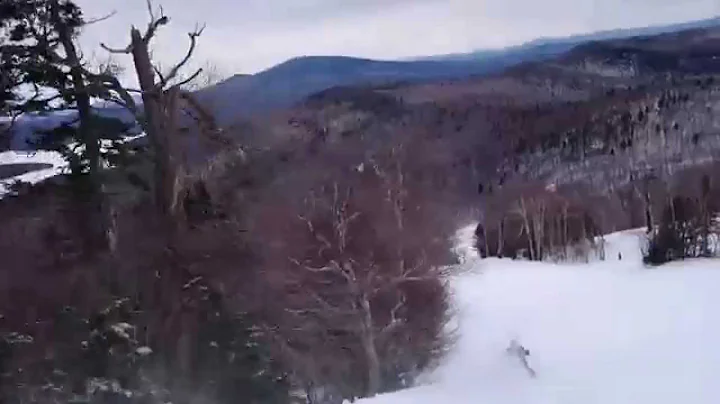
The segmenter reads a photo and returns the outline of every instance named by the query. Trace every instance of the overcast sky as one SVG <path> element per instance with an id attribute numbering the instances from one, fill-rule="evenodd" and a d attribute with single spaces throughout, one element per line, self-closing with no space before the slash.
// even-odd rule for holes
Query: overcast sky
<path id="1" fill-rule="evenodd" d="M 518 44 L 538 37 L 559 36 L 609 29 L 643 26 L 701 19 L 720 15 L 720 0 L 154 0 L 157 5 L 162 4 L 172 23 L 163 30 L 154 50 L 156 56 L 167 64 L 184 53 L 187 41 L 186 33 L 198 23 L 206 23 L 207 29 L 199 41 L 196 60 L 212 62 L 228 73 L 254 73 L 295 56 L 308 55 L 343 55 L 390 59 L 460 52 Z M 130 25 L 146 26 L 148 17 L 144 0 L 77 0 L 88 18 L 98 17 L 113 11 L 118 12 L 113 18 L 87 28 L 81 39 L 86 55 L 102 58 L 104 53 L 97 51 L 100 41 L 119 48 L 128 42 Z"/>

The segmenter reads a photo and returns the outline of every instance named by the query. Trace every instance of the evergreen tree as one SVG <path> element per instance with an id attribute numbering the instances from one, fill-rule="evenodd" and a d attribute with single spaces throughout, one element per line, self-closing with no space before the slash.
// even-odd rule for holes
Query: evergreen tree
<path id="1" fill-rule="evenodd" d="M 82 212 L 82 220 L 77 221 L 89 252 L 107 248 L 106 237 L 108 222 L 100 172 L 110 158 L 123 152 L 120 139 L 131 128 L 118 119 L 100 116 L 90 102 L 94 98 L 132 103 L 132 98 L 124 91 L 110 71 L 90 72 L 75 42 L 81 30 L 87 24 L 79 7 L 71 0 L 0 0 L 0 71 L 4 72 L 0 87 L 0 102 L 9 113 L 15 116 L 22 114 L 44 114 L 59 110 L 77 110 L 77 118 L 43 134 L 36 147 L 59 151 L 68 161 L 71 173 L 72 195 L 76 198 L 70 203 Z M 103 155 L 102 140 L 110 141 L 113 145 Z"/>
<path id="2" fill-rule="evenodd" d="M 193 379 L 200 383 L 199 388 L 208 392 L 208 396 L 218 403 L 235 403 L 239 400 L 251 404 L 259 404 L 286 403 L 288 396 L 288 386 L 286 378 L 278 364 L 274 362 L 262 339 L 262 332 L 255 326 L 251 315 L 244 313 L 233 314 L 225 306 L 220 295 L 214 292 L 209 292 L 203 298 L 201 313 L 203 317 L 200 322 L 202 326 L 196 347 L 196 355 L 198 361 Z"/>
<path id="3" fill-rule="evenodd" d="M 51 403 L 61 402 L 74 403 L 138 403 L 149 398 L 159 398 L 146 379 L 144 371 L 155 357 L 151 348 L 139 344 L 140 334 L 135 324 L 140 312 L 126 299 L 116 299 L 108 307 L 83 315 L 78 308 L 68 306 L 58 310 L 51 325 L 53 333 L 52 341 L 35 341 L 32 337 L 15 332 L 0 336 L 0 367 L 1 372 L 0 398 L 3 403 L 20 403 L 24 402 Z M 44 355 L 31 357 L 33 352 L 44 351 Z"/>

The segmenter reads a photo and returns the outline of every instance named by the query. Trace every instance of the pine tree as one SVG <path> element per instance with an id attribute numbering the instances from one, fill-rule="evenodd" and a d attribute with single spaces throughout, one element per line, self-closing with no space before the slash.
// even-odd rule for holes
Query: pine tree
<path id="1" fill-rule="evenodd" d="M 115 299 L 108 306 L 85 315 L 77 308 L 70 306 L 58 309 L 51 326 L 53 333 L 52 341 L 36 341 L 30 336 L 15 332 L 0 336 L 0 401 L 11 403 L 33 402 L 44 403 L 60 402 L 75 403 L 139 403 L 155 394 L 142 372 L 154 358 L 153 351 L 139 342 L 139 333 L 135 324 L 139 313 L 129 299 Z M 28 361 L 28 351 L 45 353 Z"/>
<path id="2" fill-rule="evenodd" d="M 202 304 L 202 325 L 196 347 L 196 356 L 199 362 L 195 365 L 196 373 L 192 378 L 202 384 L 201 389 L 208 391 L 210 397 L 218 403 L 236 403 L 241 396 L 243 401 L 251 404 L 258 403 L 269 404 L 287 402 L 288 392 L 287 380 L 278 364 L 274 362 L 263 341 L 260 329 L 254 325 L 252 316 L 246 313 L 233 313 L 226 308 L 219 293 L 210 292 L 204 296 Z"/>
<path id="3" fill-rule="evenodd" d="M 101 147 L 101 140 L 111 140 L 115 146 L 120 144 L 119 139 L 131 128 L 117 119 L 99 116 L 91 104 L 93 97 L 132 103 L 132 99 L 109 71 L 91 72 L 87 67 L 76 44 L 76 40 L 82 28 L 87 24 L 79 7 L 71 0 L 0 0 L 0 69 L 3 73 L 3 81 L 0 85 L 0 104 L 13 116 L 24 114 L 44 114 L 59 110 L 77 110 L 77 118 L 44 134 L 36 147 L 59 151 L 68 161 L 71 173 L 72 196 L 78 197 L 70 203 L 83 211 L 83 219 L 78 222 L 89 252 L 107 248 L 106 236 L 108 224 L 101 177 L 101 172 L 109 155 L 119 153 L 120 149 L 108 150 L 104 158 Z"/>

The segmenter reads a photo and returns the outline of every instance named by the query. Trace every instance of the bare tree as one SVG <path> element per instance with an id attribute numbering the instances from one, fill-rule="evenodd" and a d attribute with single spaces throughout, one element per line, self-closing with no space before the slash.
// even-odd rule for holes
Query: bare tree
<path id="1" fill-rule="evenodd" d="M 577 189 L 571 193 L 564 194 L 554 189 L 549 189 L 537 183 L 514 183 L 497 192 L 486 202 L 491 209 L 486 210 L 483 220 L 484 228 L 478 228 L 478 238 L 476 247 L 486 256 L 515 257 L 523 251 L 527 252 L 528 258 L 532 260 L 555 259 L 568 259 L 568 248 L 572 246 L 583 247 L 578 252 L 587 256 L 595 246 L 594 239 L 600 233 L 595 220 L 604 213 L 596 206 L 603 202 L 598 199 L 594 201 L 590 195 L 579 194 Z M 591 207 L 595 213 L 589 214 Z"/>
<path id="2" fill-rule="evenodd" d="M 530 213 L 528 205 L 524 196 L 521 196 L 519 201 L 518 210 L 523 220 L 523 231 L 524 231 L 528 241 L 528 248 L 530 260 L 537 260 L 536 247 L 537 243 L 533 235 L 534 235 L 533 229 L 530 224 Z"/>
<path id="3" fill-rule="evenodd" d="M 399 387 L 418 370 L 431 366 L 444 347 L 443 333 L 448 307 L 444 268 L 450 261 L 450 235 L 423 195 L 408 184 L 401 163 L 393 158 L 389 160 L 374 159 L 371 168 L 314 188 L 301 204 L 270 213 L 277 226 L 267 225 L 268 245 L 266 275 L 283 307 L 278 329 L 279 340 L 285 341 L 284 351 L 293 353 L 295 367 L 312 360 L 317 365 L 298 370 L 302 377 L 316 386 L 336 386 L 346 396 L 369 396 Z M 322 370 L 323 366 L 336 371 Z"/>
<path id="4" fill-rule="evenodd" d="M 112 53 L 127 54 L 132 55 L 144 105 L 144 128 L 154 151 L 154 173 L 153 177 L 156 208 L 172 227 L 176 224 L 176 220 L 181 213 L 181 203 L 180 198 L 187 185 L 183 182 L 186 175 L 182 159 L 182 151 L 178 146 L 178 139 L 181 128 L 179 123 L 183 113 L 192 118 L 198 125 L 201 131 L 209 135 L 214 141 L 228 142 L 219 136 L 220 132 L 212 116 L 184 87 L 201 75 L 203 71 L 202 67 L 181 78 L 181 71 L 188 65 L 195 51 L 198 39 L 202 34 L 204 27 L 198 27 L 188 34 L 190 44 L 184 57 L 165 73 L 151 60 L 150 43 L 155 36 L 159 28 L 169 23 L 169 19 L 163 12 L 162 6 L 157 16 L 150 0 L 147 4 L 150 21 L 144 32 L 135 27 L 130 28 L 130 45 L 122 49 L 113 49 L 103 44 L 103 48 Z"/>
<path id="5" fill-rule="evenodd" d="M 193 80 L 192 80 L 182 87 L 188 91 L 194 92 L 218 84 L 230 76 L 214 62 L 208 60 L 201 65 L 201 73 Z"/>

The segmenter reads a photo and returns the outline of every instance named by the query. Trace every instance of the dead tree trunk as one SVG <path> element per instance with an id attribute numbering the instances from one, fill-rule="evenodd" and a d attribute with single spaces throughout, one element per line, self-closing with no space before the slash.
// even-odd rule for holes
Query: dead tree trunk
<path id="1" fill-rule="evenodd" d="M 500 217 L 498 228 L 498 240 L 497 255 L 498 259 L 503 257 L 504 249 L 504 239 L 505 235 L 504 234 L 505 220 L 504 215 Z"/>
<path id="2" fill-rule="evenodd" d="M 367 382 L 366 397 L 372 397 L 378 394 L 380 390 L 381 378 L 381 370 L 380 361 L 376 347 L 376 339 L 370 303 L 366 295 L 362 295 L 360 299 L 360 304 L 362 312 L 362 325 L 361 338 L 367 364 Z"/>
<path id="3" fill-rule="evenodd" d="M 152 10 L 152 5 L 148 2 L 151 20 L 144 34 L 134 27 L 131 30 L 131 42 L 126 48 L 117 50 L 101 45 L 112 53 L 132 54 L 144 105 L 144 129 L 149 139 L 154 155 L 153 181 L 154 185 L 154 201 L 157 211 L 171 229 L 177 226 L 180 205 L 177 199 L 183 188 L 183 168 L 175 142 L 178 132 L 176 115 L 180 98 L 189 99 L 192 108 L 200 106 L 187 94 L 183 94 L 182 86 L 195 78 L 201 73 L 200 69 L 183 81 L 171 83 L 178 75 L 180 70 L 188 63 L 194 52 L 197 39 L 202 34 L 203 28 L 189 33 L 190 45 L 185 57 L 165 75 L 153 64 L 150 54 L 149 44 L 160 27 L 167 24 L 169 20 L 165 15 L 155 16 Z M 205 111 L 198 111 L 202 121 L 207 115 Z"/>
<path id="4" fill-rule="evenodd" d="M 647 232 L 649 234 L 653 232 L 654 228 L 652 217 L 651 202 L 650 189 L 649 185 L 649 181 L 647 178 L 644 182 L 644 196 L 643 194 L 645 205 L 644 203 Z"/>
<path id="5" fill-rule="evenodd" d="M 190 45 L 185 57 L 172 68 L 167 74 L 163 74 L 153 63 L 150 55 L 149 44 L 159 28 L 169 22 L 169 18 L 162 14 L 158 17 L 154 15 L 151 1 L 148 0 L 148 10 L 150 14 L 150 22 L 144 33 L 134 27 L 130 30 L 130 43 L 125 49 L 112 49 L 104 45 L 101 46 L 110 52 L 132 55 L 144 106 L 143 128 L 150 142 L 153 155 L 153 172 L 152 177 L 155 207 L 165 233 L 169 261 L 174 260 L 177 231 L 181 223 L 181 204 L 179 198 L 184 188 L 184 167 L 177 142 L 178 129 L 177 114 L 179 101 L 183 96 L 182 86 L 201 74 L 201 68 L 186 79 L 179 81 L 175 80 L 181 70 L 189 61 L 194 52 L 197 39 L 202 34 L 202 29 L 189 33 Z M 176 348 L 177 358 L 181 377 L 189 377 L 193 362 L 191 337 L 193 332 L 193 321 L 183 317 L 181 313 L 173 313 L 171 317 L 179 317 L 180 327 Z M 182 273 L 169 273 L 162 276 L 161 282 L 166 282 L 161 292 L 166 293 L 164 301 L 180 301 L 181 292 L 169 281 L 188 274 Z M 179 268 L 176 264 L 173 269 Z"/>
<path id="6" fill-rule="evenodd" d="M 568 207 L 566 203 L 563 207 L 562 228 L 563 236 L 562 234 L 563 255 L 565 260 L 568 260 L 569 236 L 569 224 L 568 222 L 569 218 L 568 211 Z"/>
<path id="7" fill-rule="evenodd" d="M 536 255 L 534 247 L 534 239 L 532 230 L 529 219 L 529 215 L 525 201 L 524 197 L 520 197 L 520 209 L 526 234 L 528 238 L 528 245 L 530 258 L 531 262 L 536 260 Z"/>
<path id="8" fill-rule="evenodd" d="M 151 143 L 155 156 L 155 162 L 153 175 L 155 186 L 154 193 L 155 203 L 159 213 L 163 215 L 170 215 L 170 210 L 175 169 L 170 149 L 170 142 L 168 138 L 170 130 L 168 122 L 164 122 L 163 116 L 164 110 L 162 105 L 164 96 L 163 90 L 157 86 L 155 81 L 156 77 L 149 54 L 148 44 L 137 29 L 133 28 L 131 32 L 131 40 L 132 54 L 144 105 L 146 125 L 145 129 Z"/>
<path id="9" fill-rule="evenodd" d="M 710 249 L 709 245 L 710 235 L 710 229 L 712 218 L 711 210 L 709 204 L 711 187 L 710 178 L 708 175 L 703 175 L 701 182 L 701 239 L 701 256 L 706 257 L 710 255 Z"/>
<path id="10" fill-rule="evenodd" d="M 534 233 L 535 247 L 536 259 L 542 262 L 545 251 L 544 252 L 545 240 L 545 210 L 546 210 L 544 202 L 540 202 L 539 212 L 534 215 L 533 220 Z"/>

